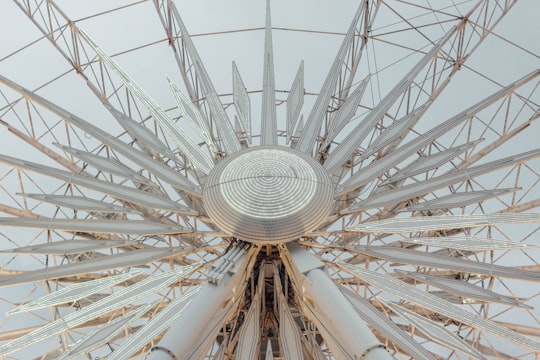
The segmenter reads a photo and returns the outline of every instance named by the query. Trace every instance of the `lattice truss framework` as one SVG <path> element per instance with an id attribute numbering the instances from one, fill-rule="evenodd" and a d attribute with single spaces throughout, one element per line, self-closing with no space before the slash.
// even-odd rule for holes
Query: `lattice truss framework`
<path id="1" fill-rule="evenodd" d="M 205 359 L 536 359 L 540 357 L 538 224 L 540 152 L 535 142 L 540 112 L 539 53 L 497 33 L 497 24 L 511 18 L 515 1 L 479 1 L 429 6 L 429 2 L 367 1 L 322 10 L 351 22 L 349 26 L 325 28 L 284 26 L 280 17 L 294 12 L 277 2 L 258 8 L 257 26 L 212 28 L 207 35 L 187 4 L 168 1 L 127 1 L 114 5 L 97 3 L 91 11 L 63 1 L 15 1 L 0 6 L 29 25 L 29 33 L 1 35 L 6 48 L 0 54 L 0 212 L 0 296 L 6 315 L 1 322 L 0 357 L 52 359 L 92 358 Z M 256 154 L 241 164 L 257 163 L 243 181 L 246 205 L 224 193 L 214 201 L 221 178 L 211 172 L 222 162 L 234 163 L 243 154 Z M 501 46 L 498 56 L 522 55 L 528 62 L 517 76 L 503 68 L 493 74 L 487 62 L 474 59 L 495 42 Z M 327 176 L 328 184 L 305 191 L 316 200 L 287 201 L 286 186 L 304 187 Z M 286 155 L 303 167 L 297 183 L 271 164 Z M 265 218 L 246 220 L 251 213 L 237 208 L 264 207 Z M 232 52 L 232 75 L 223 76 L 223 64 Z M 315 53 L 293 55 L 295 43 L 300 53 L 310 42 Z M 306 59 L 291 65 L 283 60 L 288 55 Z M 240 181 L 233 166 L 227 181 Z M 329 202 L 317 202 L 325 188 Z M 212 24 L 211 11 L 200 16 Z M 252 4 L 238 8 L 248 13 Z"/>

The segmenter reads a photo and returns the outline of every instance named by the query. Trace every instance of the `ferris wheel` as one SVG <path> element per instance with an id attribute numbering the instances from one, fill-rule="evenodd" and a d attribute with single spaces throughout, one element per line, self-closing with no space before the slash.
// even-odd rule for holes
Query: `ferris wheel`
<path id="1" fill-rule="evenodd" d="M 540 359 L 540 212 L 540 149 L 538 145 L 540 106 L 540 55 L 535 18 L 539 5 L 532 2 L 481 0 L 454 2 L 417 1 L 265 2 L 155 1 L 16 1 L 1 4 L 0 19 L 0 266 L 0 358 L 11 359 L 369 359 Z"/>

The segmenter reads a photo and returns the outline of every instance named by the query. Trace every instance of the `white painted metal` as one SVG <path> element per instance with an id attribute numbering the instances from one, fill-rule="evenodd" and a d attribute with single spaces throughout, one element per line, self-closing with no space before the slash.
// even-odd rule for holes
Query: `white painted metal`
<path id="1" fill-rule="evenodd" d="M 375 286 L 380 289 L 384 290 L 393 295 L 451 318 L 475 328 L 485 331 L 502 338 L 511 341 L 520 346 L 528 348 L 534 351 L 540 351 L 540 343 L 534 340 L 499 325 L 491 320 L 483 318 L 476 314 L 471 313 L 450 303 L 385 274 L 375 272 L 344 263 L 339 263 L 341 267 L 354 275 Z"/>
<path id="2" fill-rule="evenodd" d="M 261 145 L 277 145 L 277 121 L 276 114 L 275 91 L 274 65 L 273 56 L 272 34 L 270 6 L 270 0 L 266 0 L 266 7 L 265 39 L 264 58 L 263 82 L 262 95 L 261 128 Z"/>
<path id="3" fill-rule="evenodd" d="M 251 144 L 252 140 L 251 108 L 251 104 L 250 100 L 249 95 L 240 74 L 235 62 L 233 60 L 233 99 L 234 105 L 244 131 L 245 131 L 247 139 L 249 144 Z"/>
<path id="4" fill-rule="evenodd" d="M 403 307 L 388 301 L 381 299 L 381 302 L 391 309 L 392 311 L 408 321 L 420 331 L 436 341 L 464 353 L 468 356 L 470 356 L 480 360 L 488 360 L 481 353 L 456 335 L 448 330 L 440 324 L 416 314 Z"/>
<path id="5" fill-rule="evenodd" d="M 478 299 L 484 301 L 505 304 L 507 305 L 532 309 L 532 307 L 512 297 L 499 294 L 486 288 L 475 285 L 465 281 L 439 276 L 428 275 L 420 273 L 396 270 L 396 273 L 401 274 L 414 279 L 434 286 L 438 288 L 456 295 L 460 297 L 464 303 L 472 299 Z"/>
<path id="6" fill-rule="evenodd" d="M 357 10 L 346 35 L 328 73 L 315 104 L 312 109 L 296 145 L 294 147 L 298 150 L 307 154 L 311 154 L 314 145 L 320 132 L 322 123 L 326 116 L 326 112 L 332 95 L 335 89 L 339 76 L 340 71 L 352 42 L 351 42 L 355 33 L 356 27 L 361 18 L 364 8 L 363 4 L 360 4 Z"/>
<path id="7" fill-rule="evenodd" d="M 414 79 L 434 57 L 445 43 L 452 38 L 457 29 L 454 27 L 427 53 L 423 57 L 410 71 L 378 104 L 345 138 L 329 155 L 328 159 L 324 162 L 324 167 L 331 173 L 335 172 L 345 161 L 351 157 L 352 153 L 365 139 L 375 125 L 402 95 L 414 80 Z"/>
<path id="8" fill-rule="evenodd" d="M 186 157 L 190 160 L 194 167 L 206 173 L 210 171 L 213 165 L 213 161 L 207 152 L 202 151 L 186 132 L 174 122 L 156 102 L 109 56 L 87 35 L 80 30 L 80 35 L 92 48 L 98 55 L 108 66 L 112 70 L 117 74 L 134 96 L 136 96 L 152 115 L 152 116 L 168 134 Z"/>
<path id="9" fill-rule="evenodd" d="M 152 294 L 168 286 L 189 275 L 202 265 L 198 262 L 197 264 L 183 267 L 178 269 L 157 275 L 151 276 L 140 282 L 125 288 L 103 299 L 76 312 L 71 313 L 61 318 L 39 328 L 17 339 L 0 346 L 0 356 L 5 356 L 31 344 L 63 332 L 78 325 L 82 324 L 92 319 Z"/>
<path id="10" fill-rule="evenodd" d="M 173 224 L 166 224 L 153 222 L 142 220 L 106 220 L 84 219 L 63 219 L 59 218 L 55 219 L 43 218 L 7 217 L 0 217 L 0 227 L 29 228 L 39 228 L 43 229 L 95 233 L 119 233 L 131 235 L 153 235 L 191 233 L 193 230 Z"/>
<path id="11" fill-rule="evenodd" d="M 121 346 L 115 349 L 111 354 L 107 356 L 107 360 L 122 360 L 130 357 L 138 352 L 146 345 L 150 342 L 157 336 L 165 331 L 184 313 L 196 294 L 199 292 L 201 287 L 192 287 L 188 292 L 173 300 L 154 316 L 140 329 L 133 335 L 128 338 Z"/>
<path id="12" fill-rule="evenodd" d="M 244 287 L 242 283 L 246 275 L 247 266 L 250 261 L 250 255 L 243 251 L 241 256 L 231 271 L 226 271 L 222 280 L 217 284 L 208 282 L 204 284 L 186 308 L 183 313 L 171 327 L 159 342 L 157 347 L 164 350 L 152 351 L 147 358 L 149 360 L 170 360 L 170 353 L 174 354 L 177 358 L 188 357 L 195 352 L 201 343 L 206 339 L 205 335 L 210 329 L 214 329 L 212 319 L 230 304 L 235 302 L 234 299 L 240 296 Z M 209 339 L 213 342 L 213 337 Z"/>
<path id="13" fill-rule="evenodd" d="M 89 198 L 80 196 L 61 195 L 41 194 L 32 194 L 20 193 L 19 195 L 37 200 L 43 202 L 53 204 L 62 207 L 70 208 L 79 211 L 103 213 L 121 213 L 140 214 L 137 210 Z"/>
<path id="14" fill-rule="evenodd" d="M 67 277 L 99 271 L 104 271 L 110 269 L 112 264 L 117 267 L 128 267 L 147 264 L 146 263 L 159 260 L 171 256 L 181 256 L 193 252 L 193 249 L 179 248 L 151 248 L 147 249 L 141 249 L 118 254 L 101 257 L 92 258 L 92 259 L 79 262 L 75 262 L 64 265 L 50 266 L 43 269 L 28 271 L 8 276 L 0 276 L 0 287 L 4 287 L 32 282 L 55 279 L 62 277 Z"/>
<path id="15" fill-rule="evenodd" d="M 452 257 L 420 251 L 390 246 L 375 246 L 371 247 L 357 246 L 352 246 L 347 247 L 352 251 L 358 252 L 375 258 L 388 260 L 396 263 L 422 265 L 450 269 L 457 269 L 464 271 L 491 276 L 512 278 L 517 279 L 536 282 L 540 282 L 540 274 L 536 271 L 522 269 L 493 264 L 488 264 L 481 262 L 467 259 Z"/>
<path id="16" fill-rule="evenodd" d="M 33 102 L 41 105 L 61 117 L 66 121 L 89 133 L 94 137 L 111 147 L 139 165 L 148 170 L 158 177 L 163 178 L 171 184 L 189 193 L 196 195 L 200 195 L 200 190 L 192 183 L 181 174 L 162 164 L 152 159 L 142 152 L 128 145 L 88 122 L 38 95 L 0 75 L 0 82 L 8 86 Z"/>
<path id="17" fill-rule="evenodd" d="M 136 242 L 128 240 L 109 240 L 81 239 L 79 240 L 67 240 L 44 243 L 15 248 L 4 250 L 0 250 L 0 253 L 15 253 L 38 254 L 50 254 L 61 255 L 74 254 L 118 247 L 125 247 L 136 246 L 140 245 Z"/>
<path id="18" fill-rule="evenodd" d="M 286 104 L 287 108 L 286 123 L 286 142 L 289 143 L 290 142 L 296 128 L 296 127 L 304 101 L 304 63 L 305 62 L 301 61 L 287 98 Z"/>
<path id="19" fill-rule="evenodd" d="M 351 303 L 358 314 L 364 321 L 375 328 L 390 339 L 404 351 L 415 359 L 434 360 L 435 358 L 433 354 L 423 347 L 417 342 L 413 340 L 409 333 L 402 330 L 397 324 L 392 321 L 383 313 L 368 301 L 361 296 L 353 292 L 349 289 L 341 285 L 339 288 Z"/>
<path id="20" fill-rule="evenodd" d="M 302 284 L 303 297 L 309 300 L 314 306 L 313 310 L 319 315 L 327 319 L 327 323 L 317 325 L 320 331 L 327 329 L 333 337 L 337 338 L 342 346 L 348 350 L 354 357 L 369 360 L 391 360 L 392 358 L 364 322 L 360 319 L 352 306 L 326 272 L 323 263 L 304 249 L 294 244 L 288 244 L 289 253 L 294 264 L 305 278 Z"/>
<path id="21" fill-rule="evenodd" d="M 77 301 L 91 295 L 99 292 L 107 288 L 127 280 L 141 273 L 134 272 L 136 273 L 127 273 L 111 276 L 107 276 L 94 280 L 74 284 L 51 293 L 17 307 L 6 313 L 7 315 L 30 311 L 56 305 Z"/>
<path id="22" fill-rule="evenodd" d="M 199 213 L 183 205 L 164 197 L 152 193 L 121 185 L 78 174 L 74 174 L 66 171 L 23 160 L 3 155 L 0 155 L 0 163 L 8 164 L 64 181 L 68 183 L 79 185 L 95 190 L 119 199 L 156 209 L 161 209 L 191 215 L 196 215 Z"/>
<path id="23" fill-rule="evenodd" d="M 127 314 L 117 318 L 98 328 L 77 342 L 65 352 L 56 360 L 66 360 L 79 359 L 85 356 L 84 354 L 108 342 L 118 334 L 128 328 L 131 324 L 137 320 L 157 304 L 157 302 L 141 306 L 137 309 L 132 311 Z M 114 352 L 110 357 L 112 359 L 114 356 Z"/>
<path id="24" fill-rule="evenodd" d="M 208 216 L 222 229 L 229 232 L 241 240 L 257 243 L 276 243 L 294 240 L 321 224 L 332 207 L 333 184 L 321 165 L 312 158 L 295 150 L 276 146 L 261 146 L 244 150 L 221 161 L 208 177 L 203 193 L 203 199 Z"/>
<path id="25" fill-rule="evenodd" d="M 389 220 L 384 220 L 362 223 L 346 229 L 349 231 L 353 231 L 373 233 L 400 233 L 439 230 L 447 230 L 464 228 L 481 227 L 501 224 L 512 224 L 534 222 L 540 222 L 540 214 L 536 213 L 504 213 L 500 214 L 457 215 L 435 216 L 425 216 L 410 218 L 400 218 Z"/>

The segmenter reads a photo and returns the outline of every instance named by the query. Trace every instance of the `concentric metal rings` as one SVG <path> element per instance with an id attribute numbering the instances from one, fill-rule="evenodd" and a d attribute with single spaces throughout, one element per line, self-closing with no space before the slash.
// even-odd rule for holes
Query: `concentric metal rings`
<path id="1" fill-rule="evenodd" d="M 263 243 L 277 243 L 297 239 L 307 232 L 316 228 L 326 217 L 332 206 L 333 188 L 331 180 L 321 165 L 309 156 L 286 147 L 274 146 L 258 146 L 237 153 L 220 162 L 209 175 L 203 194 L 205 208 L 210 218 L 222 229 L 245 241 Z"/>

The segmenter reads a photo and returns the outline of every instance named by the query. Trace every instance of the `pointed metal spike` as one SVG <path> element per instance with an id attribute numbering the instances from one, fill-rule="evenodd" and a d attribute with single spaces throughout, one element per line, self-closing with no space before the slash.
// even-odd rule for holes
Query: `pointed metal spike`
<path id="1" fill-rule="evenodd" d="M 84 354 L 102 345 L 107 343 L 115 337 L 119 333 L 127 329 L 130 325 L 141 317 L 153 307 L 157 302 L 141 306 L 137 309 L 106 323 L 95 330 L 78 341 L 59 357 L 57 360 L 70 360 L 83 358 Z"/>
<path id="2" fill-rule="evenodd" d="M 431 103 L 429 102 L 417 108 L 392 124 L 384 130 L 362 154 L 361 157 L 362 160 L 385 148 L 387 146 L 394 142 L 402 140 L 408 132 L 410 127 L 417 122 L 420 117 Z"/>
<path id="3" fill-rule="evenodd" d="M 264 66 L 262 97 L 261 128 L 261 145 L 277 145 L 277 123 L 275 97 L 275 86 L 272 39 L 271 17 L 270 8 L 270 1 L 266 0 L 266 14 L 265 37 Z"/>
<path id="4" fill-rule="evenodd" d="M 99 56 L 107 66 L 117 74 L 131 92 L 147 109 L 155 120 L 159 123 L 162 128 L 171 138 L 182 152 L 190 161 L 194 167 L 208 174 L 213 166 L 213 159 L 193 141 L 189 135 L 173 121 L 145 91 L 109 56 L 87 35 L 80 30 L 79 34 Z"/>
<path id="5" fill-rule="evenodd" d="M 336 190 L 336 196 L 341 196 L 347 193 L 365 185 L 371 181 L 375 180 L 380 174 L 394 166 L 398 165 L 398 163 L 416 152 L 419 148 L 423 146 L 427 136 L 422 135 L 417 140 L 413 140 L 400 148 L 367 166 L 361 171 L 356 172 L 352 177 L 348 179 L 340 186 Z M 421 157 L 413 162 L 400 172 L 391 178 L 396 181 L 427 171 L 435 169 L 476 145 L 479 142 L 471 142 L 466 144 L 461 145 L 433 154 L 429 156 Z M 381 182 L 381 186 L 386 185 L 389 181 Z"/>
<path id="6" fill-rule="evenodd" d="M 474 274 L 481 274 L 498 277 L 518 279 L 527 281 L 540 282 L 540 275 L 538 272 L 486 263 L 465 259 L 423 252 L 415 250 L 390 246 L 369 247 L 352 245 L 346 248 L 352 251 L 357 252 L 372 257 L 402 264 L 410 264 L 428 266 L 447 269 L 460 269 L 460 271 L 470 272 Z"/>
<path id="7" fill-rule="evenodd" d="M 351 41 L 354 35 L 357 24 L 361 18 L 361 15 L 365 4 L 361 4 L 357 10 L 346 35 L 336 56 L 314 105 L 306 122 L 306 124 L 295 148 L 310 155 L 315 144 L 328 108 L 331 97 L 335 89 L 341 68 L 348 51 L 351 45 Z"/>
<path id="8" fill-rule="evenodd" d="M 388 170 L 398 165 L 403 161 L 436 139 L 442 136 L 460 124 L 469 119 L 479 112 L 503 97 L 511 93 L 534 78 L 540 75 L 540 70 L 532 72 L 520 79 L 494 93 L 444 122 L 398 148 L 394 150 L 390 153 L 357 172 L 340 186 L 336 190 L 336 196 L 340 196 L 365 185 L 375 179 Z M 476 144 L 478 141 L 455 147 L 466 150 L 467 146 Z"/>
<path id="9" fill-rule="evenodd" d="M 535 244 L 497 240 L 490 238 L 483 238 L 472 236 L 443 236 L 439 237 L 414 237 L 409 239 L 401 240 L 404 242 L 428 246 L 432 246 L 451 249 L 454 249 L 477 252 L 475 251 L 498 250 L 513 250 L 529 248 L 535 248 L 540 247 L 540 244 Z"/>
<path id="10" fill-rule="evenodd" d="M 170 199 L 148 192 L 104 181 L 91 177 L 72 173 L 58 169 L 27 161 L 3 155 L 0 155 L 0 163 L 6 164 L 42 174 L 65 182 L 82 186 L 107 194 L 115 198 L 142 205 L 148 208 L 160 209 L 167 210 L 188 215 L 198 215 L 198 213 L 188 207 Z"/>
<path id="11" fill-rule="evenodd" d="M 502 295 L 482 287 L 475 285 L 465 281 L 448 278 L 440 276 L 436 276 L 413 272 L 409 272 L 396 269 L 395 272 L 424 283 L 429 284 L 450 293 L 457 295 L 465 301 L 468 299 L 477 299 L 483 301 L 500 303 L 511 306 L 533 309 L 532 307 L 525 304 L 512 297 Z"/>
<path id="12" fill-rule="evenodd" d="M 410 164 L 393 176 L 381 183 L 380 186 L 384 186 L 391 183 L 394 183 L 401 180 L 436 169 L 452 160 L 466 151 L 472 148 L 482 141 L 483 139 L 444 150 L 437 153 L 421 157 Z"/>
<path id="13" fill-rule="evenodd" d="M 463 207 L 472 204 L 484 201 L 489 199 L 520 190 L 518 187 L 513 189 L 502 189 L 486 190 L 454 193 L 431 200 L 426 201 L 397 210 L 401 212 L 408 211 L 423 211 L 439 209 L 454 208 Z"/>
<path id="14" fill-rule="evenodd" d="M 449 40 L 456 30 L 455 26 L 414 66 L 411 70 L 378 104 L 350 133 L 330 154 L 324 164 L 324 167 L 331 173 L 335 172 L 344 163 L 365 139 L 377 123 L 402 95 L 414 80 L 415 78 L 433 58 L 444 44 Z"/>
<path id="15" fill-rule="evenodd" d="M 55 205 L 57 206 L 69 208 L 79 211 L 106 213 L 124 213 L 141 214 L 136 210 L 109 203 L 81 196 L 60 195 L 40 194 L 35 194 L 19 193 L 18 195 Z"/>
<path id="16" fill-rule="evenodd" d="M 56 143 L 52 143 L 57 147 L 101 171 L 116 175 L 135 182 L 147 185 L 153 185 L 150 181 L 118 161 L 112 158 L 108 158 L 60 144 Z"/>
<path id="17" fill-rule="evenodd" d="M 304 101 L 304 63 L 305 62 L 301 61 L 294 80 L 286 100 L 286 104 L 287 108 L 286 113 L 286 142 L 289 143 L 294 133 L 296 126 Z"/>
<path id="18" fill-rule="evenodd" d="M 100 141 L 109 146 L 139 165 L 148 170 L 156 176 L 163 179 L 176 188 L 199 197 L 202 196 L 200 189 L 180 173 L 159 162 L 149 157 L 143 152 L 126 144 L 97 127 L 49 101 L 0 75 L 0 81 L 27 98 L 43 106 L 52 112 L 58 115 L 68 122 L 87 132 Z"/>
<path id="19" fill-rule="evenodd" d="M 244 132 L 246 133 L 248 143 L 251 144 L 252 142 L 252 135 L 251 112 L 251 105 L 249 96 L 246 88 L 240 74 L 235 62 L 232 63 L 233 73 L 233 102 L 241 124 Z"/>
<path id="20" fill-rule="evenodd" d="M 405 218 L 398 218 L 387 220 L 374 221 L 360 224 L 347 228 L 348 231 L 354 231 L 370 233 L 402 233 L 424 231 L 429 231 L 446 230 L 487 226 L 507 224 L 540 222 L 540 214 L 534 213 L 494 213 L 496 214 L 474 215 L 456 215 L 428 216 Z"/>
<path id="21" fill-rule="evenodd" d="M 223 107 L 223 106 L 211 81 L 190 36 L 180 16 L 178 11 L 172 2 L 170 4 L 173 14 L 178 25 L 186 48 L 192 58 L 194 67 L 201 82 L 202 89 L 210 110 L 212 114 L 222 142 L 223 148 L 226 154 L 233 154 L 241 149 L 240 143 L 229 118 Z"/>
<path id="22" fill-rule="evenodd" d="M 420 182 L 398 187 L 394 189 L 374 194 L 366 199 L 355 204 L 346 209 L 342 210 L 344 214 L 358 211 L 362 209 L 391 206 L 405 200 L 421 196 L 431 192 L 456 183 L 474 178 L 474 177 L 498 170 L 534 159 L 540 157 L 540 149 L 536 149 L 525 153 L 519 154 L 480 165 L 460 170 Z"/>
<path id="23" fill-rule="evenodd" d="M 153 156 L 157 156 L 158 153 L 166 156 L 177 163 L 182 165 L 182 162 L 168 146 L 144 125 L 132 119 L 109 104 L 103 104 L 110 111 L 120 124 L 136 141 L 143 150 L 149 149 Z"/>
<path id="24" fill-rule="evenodd" d="M 191 288 L 181 296 L 170 302 L 167 306 L 154 316 L 140 329 L 136 333 L 132 335 L 120 346 L 115 349 L 111 354 L 107 356 L 107 360 L 121 360 L 129 358 L 136 353 L 143 347 L 149 343 L 157 336 L 167 329 L 182 315 L 193 298 L 200 290 L 201 285 Z"/>
<path id="25" fill-rule="evenodd" d="M 210 129 L 208 123 L 200 111 L 191 101 L 188 97 L 184 95 L 178 86 L 169 78 L 167 78 L 169 85 L 178 105 L 179 111 L 183 119 L 189 123 L 192 129 L 196 131 L 197 133 L 208 146 L 211 152 L 215 155 L 218 151 L 212 138 L 212 134 Z"/>
<path id="26" fill-rule="evenodd" d="M 189 233 L 194 230 L 171 224 L 151 222 L 147 220 L 101 220 L 79 219 L 30 218 L 18 217 L 0 217 L 0 227 L 27 228 L 32 228 L 92 233 L 114 233 L 134 235 L 147 235 L 174 234 Z"/>
<path id="27" fill-rule="evenodd" d="M 0 356 L 4 357 L 11 353 L 52 336 L 59 334 L 69 329 L 87 322 L 97 317 L 146 297 L 159 291 L 189 275 L 199 268 L 202 264 L 197 262 L 196 264 L 187 266 L 161 274 L 151 276 L 144 280 L 135 284 L 120 290 L 109 296 L 77 311 L 64 316 L 10 342 L 0 345 Z M 111 267 L 111 263 L 107 263 L 107 270 Z M 63 266 L 79 265 L 78 263 Z M 44 275 L 45 271 L 40 270 Z M 146 261 L 155 261 L 150 259 Z"/>
<path id="28" fill-rule="evenodd" d="M 414 340 L 409 333 L 401 329 L 383 313 L 373 305 L 369 301 L 358 295 L 345 286 L 341 285 L 339 287 L 342 293 L 346 296 L 362 319 L 376 328 L 381 333 L 386 336 L 399 346 L 403 350 L 415 359 L 435 360 L 434 356 L 427 350 Z"/>
<path id="29" fill-rule="evenodd" d="M 480 360 L 488 360 L 481 353 L 455 334 L 439 324 L 435 322 L 408 310 L 403 307 L 385 300 L 381 299 L 379 300 L 395 313 L 404 318 L 417 328 L 416 329 L 422 332 L 435 341 Z"/>
<path id="30" fill-rule="evenodd" d="M 388 293 L 410 302 L 431 310 L 480 330 L 485 331 L 521 346 L 540 352 L 540 343 L 534 340 L 528 338 L 514 331 L 508 329 L 490 320 L 469 312 L 431 294 L 427 293 L 389 275 L 364 269 L 344 263 L 338 263 L 340 267 L 355 276 Z"/>
<path id="31" fill-rule="evenodd" d="M 94 280 L 78 283 L 61 289 L 24 304 L 13 309 L 5 314 L 8 315 L 25 312 L 52 306 L 63 304 L 80 300 L 122 282 L 126 281 L 141 273 L 124 273 L 119 275 L 107 276 Z"/>
<path id="32" fill-rule="evenodd" d="M 25 253 L 30 254 L 54 254 L 59 255 L 72 254 L 76 254 L 84 252 L 90 252 L 98 250 L 119 247 L 123 247 L 135 245 L 139 243 L 127 240 L 101 240 L 85 239 L 83 240 L 66 240 L 43 243 L 5 250 L 0 250 L 0 253 L 17 253 L 21 254 Z"/>
<path id="33" fill-rule="evenodd" d="M 354 115 L 358 107 L 369 82 L 370 76 L 368 75 L 356 88 L 346 99 L 335 115 L 330 124 L 327 137 L 326 138 L 323 147 L 328 146 L 343 129 L 352 118 Z"/>

